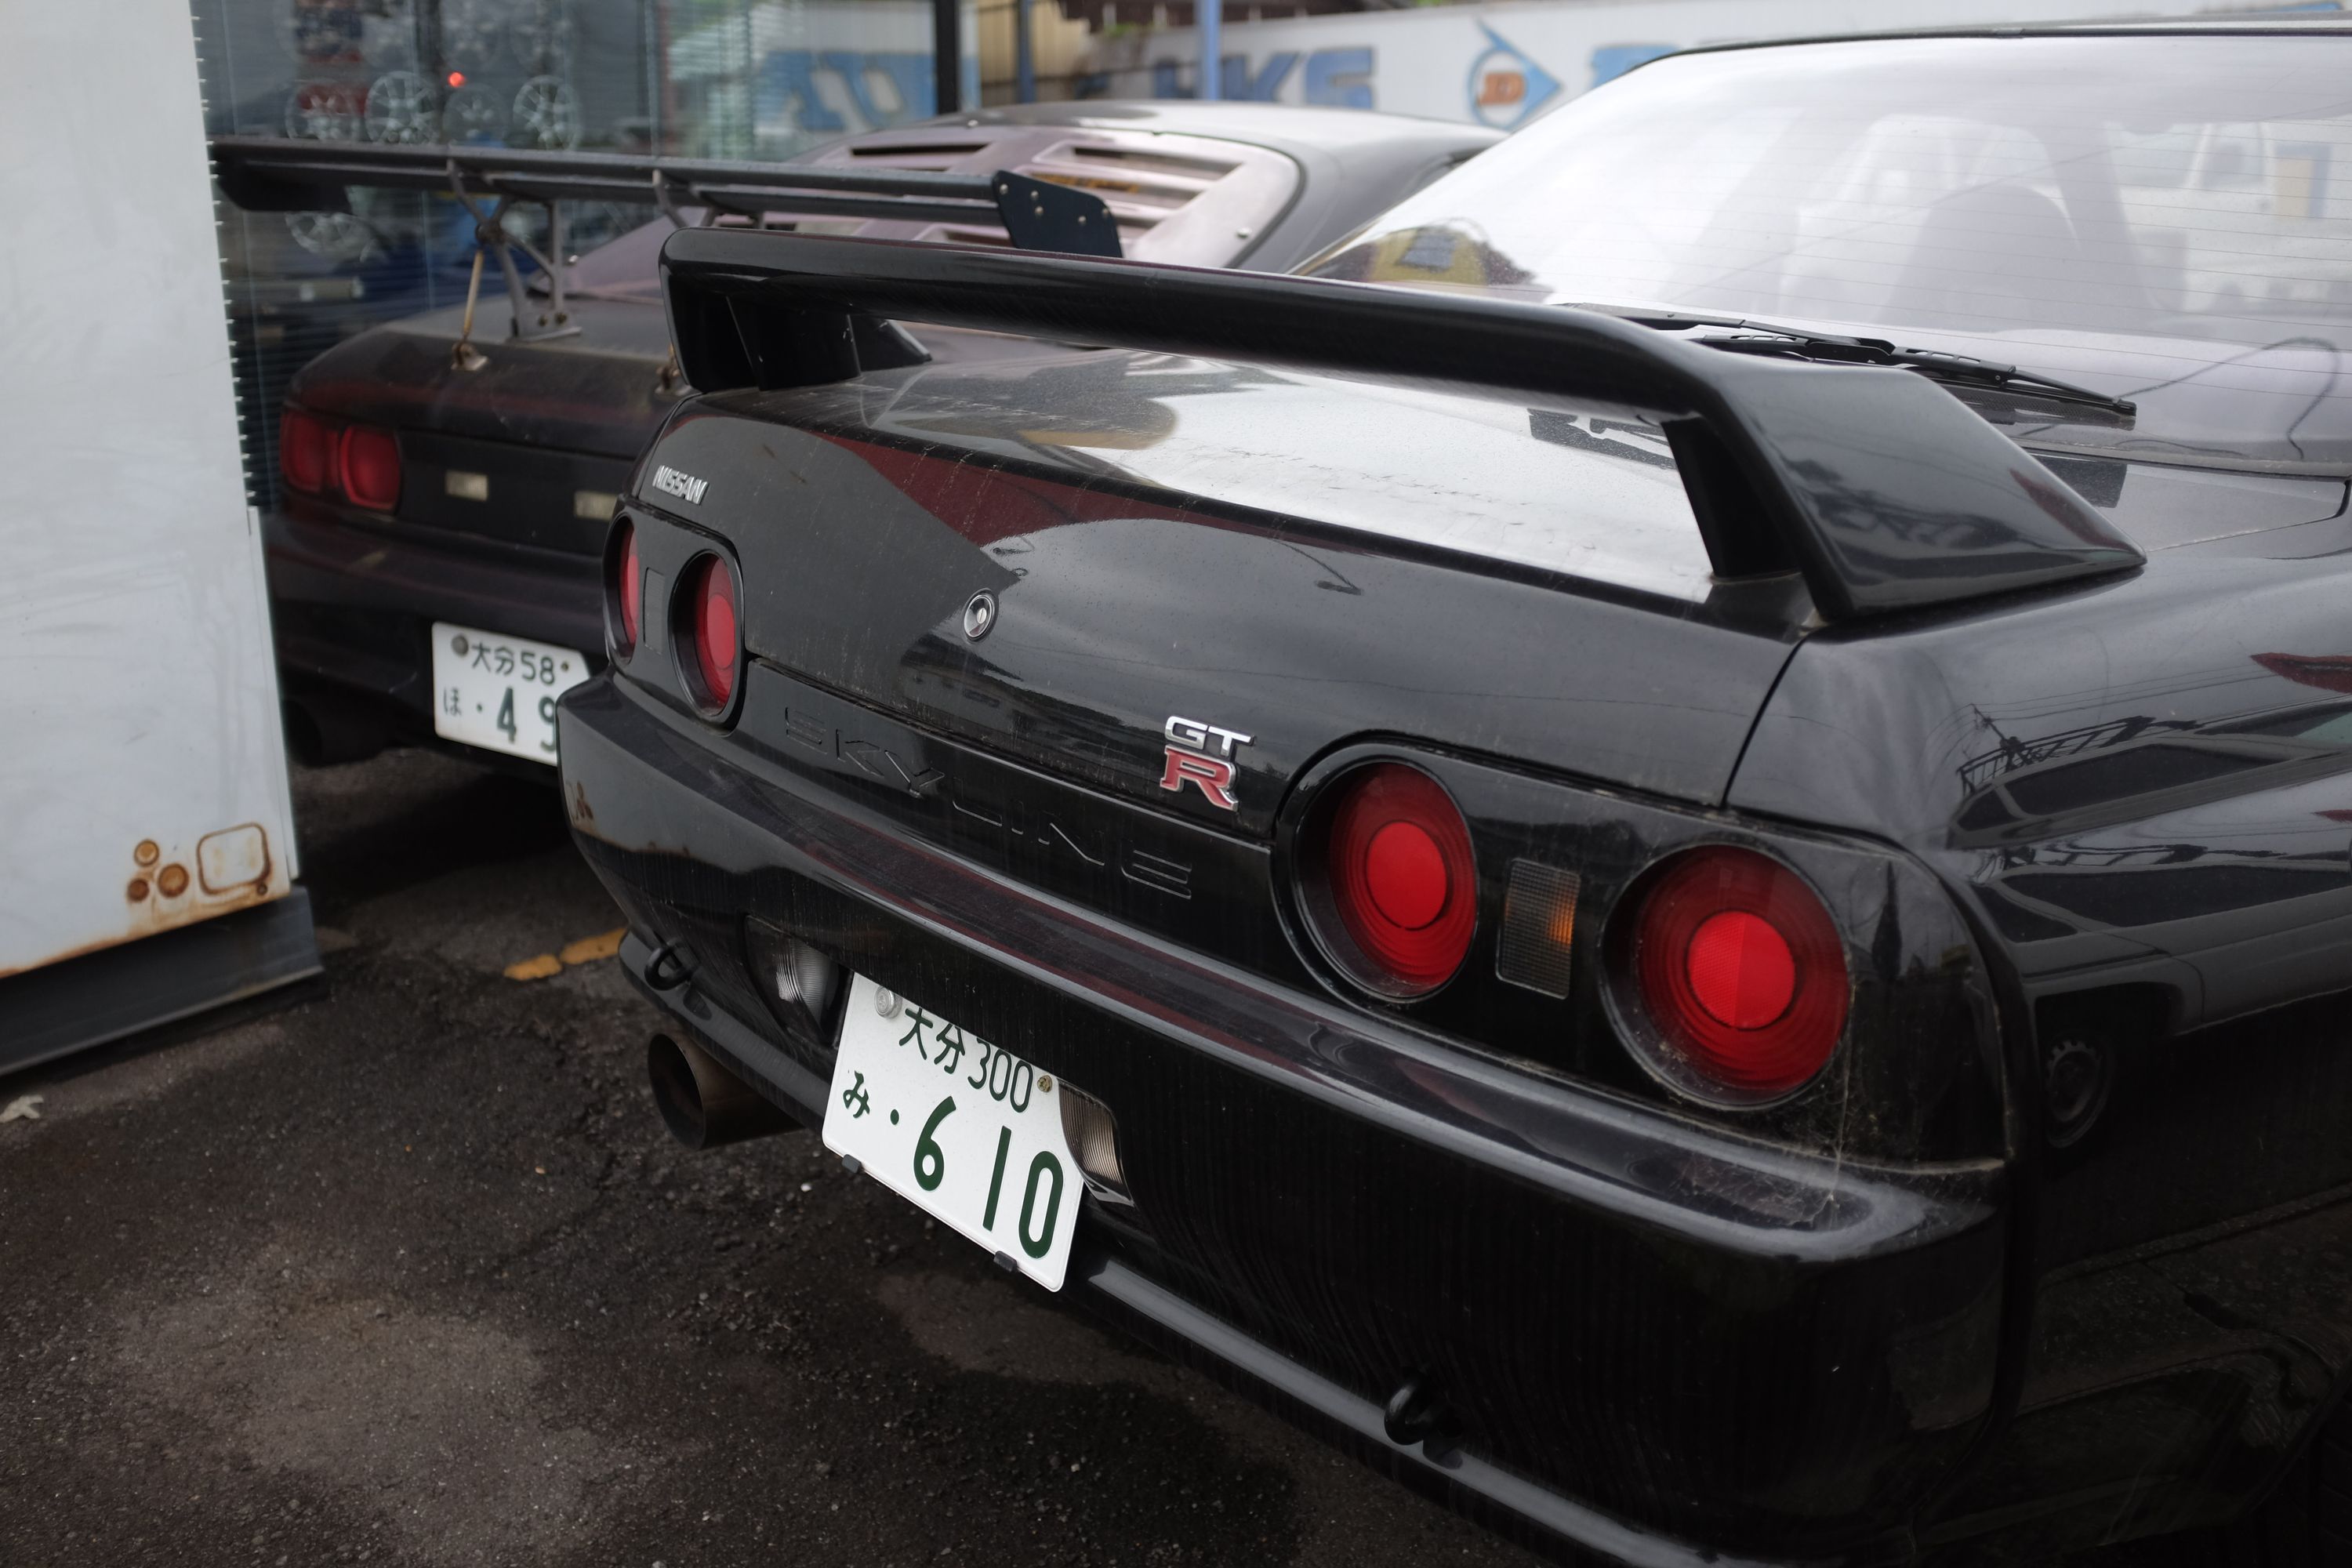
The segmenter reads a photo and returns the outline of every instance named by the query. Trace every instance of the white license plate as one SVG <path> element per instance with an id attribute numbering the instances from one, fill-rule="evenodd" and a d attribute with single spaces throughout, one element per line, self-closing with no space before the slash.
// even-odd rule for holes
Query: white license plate
<path id="1" fill-rule="evenodd" d="M 850 990 L 823 1132 L 824 1144 L 1018 1271 L 1057 1291 L 1064 1282 L 1084 1184 L 1063 1131 L 1057 1087 L 1051 1077 L 1003 1047 L 985 1042 L 860 975 Z"/>
<path id="2" fill-rule="evenodd" d="M 590 674 L 587 661 L 579 651 L 463 626 L 436 622 L 432 629 L 436 731 L 444 739 L 551 764 L 557 763 L 556 699 Z"/>

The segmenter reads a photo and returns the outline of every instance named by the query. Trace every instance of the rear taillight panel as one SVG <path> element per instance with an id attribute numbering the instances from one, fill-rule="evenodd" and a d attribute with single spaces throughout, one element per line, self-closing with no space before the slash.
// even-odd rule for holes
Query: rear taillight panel
<path id="1" fill-rule="evenodd" d="M 343 500 L 365 510 L 389 513 L 397 510 L 402 488 L 402 458 L 397 433 L 388 427 L 333 419 L 304 408 L 289 405 L 281 417 L 278 446 L 280 475 L 289 489 L 303 495 Z"/>
<path id="2" fill-rule="evenodd" d="M 396 435 L 384 427 L 355 424 L 343 428 L 337 444 L 339 481 L 345 497 L 354 505 L 372 511 L 389 512 L 396 510 L 401 492 L 401 456 Z"/>
<path id="3" fill-rule="evenodd" d="M 689 563 L 679 585 L 671 616 L 672 638 L 687 691 L 704 716 L 720 720 L 730 712 L 740 687 L 744 657 L 740 631 L 740 593 L 733 563 L 724 555 L 707 551 Z"/>
<path id="4" fill-rule="evenodd" d="M 2002 1148 L 2001 1096 L 1990 989 L 1962 914 L 1926 867 L 1891 849 L 1780 825 L 1751 822 L 1402 744 L 1361 744 L 1330 753 L 1299 776 L 1279 819 L 1272 870 L 1277 904 L 1299 961 L 1337 996 L 1452 1046 L 1708 1114 L 1734 1116 L 1764 1135 L 1891 1157 L 1958 1157 Z M 1467 842 L 1444 848 L 1449 816 Z"/>
<path id="5" fill-rule="evenodd" d="M 1465 959 L 1476 927 L 1476 870 L 1468 826 L 1441 784 L 1423 770 L 1398 761 L 1368 762 L 1333 782 L 1318 800 L 1304 844 L 1307 862 L 1302 868 L 1301 906 L 1308 930 L 1327 961 L 1349 982 L 1373 996 L 1403 1001 L 1433 994 L 1454 977 Z"/>
<path id="6" fill-rule="evenodd" d="M 1798 873 L 1772 856 L 1749 847 L 1717 844 L 1680 851 L 1649 869 L 1628 891 L 1608 931 L 1607 974 L 1620 1026 L 1637 1058 L 1673 1089 L 1690 1098 L 1728 1106 L 1763 1105 L 1801 1089 L 1822 1071 L 1844 1037 L 1852 980 L 1841 932 L 1822 900 Z"/>
<path id="7" fill-rule="evenodd" d="M 745 639 L 746 584 L 730 543 L 708 530 L 688 526 L 636 504 L 624 505 L 607 531 L 602 574 L 607 648 L 615 668 L 666 703 L 713 724 L 732 727 L 740 712 L 754 663 Z"/>
<path id="8" fill-rule="evenodd" d="M 286 409 L 280 426 L 278 452 L 281 473 L 288 487 L 303 494 L 315 495 L 325 491 L 334 480 L 337 432 L 320 417 L 297 407 Z"/>
<path id="9" fill-rule="evenodd" d="M 642 634 L 645 570 L 635 525 L 625 516 L 615 522 L 608 533 L 604 554 L 608 647 L 614 660 L 625 662 L 635 653 Z"/>

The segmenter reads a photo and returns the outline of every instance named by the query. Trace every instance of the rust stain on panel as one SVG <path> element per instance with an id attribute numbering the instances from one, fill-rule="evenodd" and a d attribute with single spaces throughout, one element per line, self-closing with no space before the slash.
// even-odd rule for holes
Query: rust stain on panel
<path id="1" fill-rule="evenodd" d="M 248 822 L 199 837 L 191 857 L 175 847 L 167 860 L 164 844 L 154 838 L 142 838 L 130 849 L 131 873 L 122 885 L 128 919 L 120 931 L 55 952 L 28 964 L 0 968 L 0 979 L 116 946 L 123 942 L 232 912 L 283 896 L 289 888 L 272 854 L 265 829 Z M 192 876 L 188 860 L 198 868 Z"/>

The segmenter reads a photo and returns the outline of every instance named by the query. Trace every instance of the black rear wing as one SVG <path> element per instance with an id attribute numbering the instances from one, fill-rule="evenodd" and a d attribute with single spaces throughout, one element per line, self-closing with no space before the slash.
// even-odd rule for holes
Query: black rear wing
<path id="1" fill-rule="evenodd" d="M 209 142 L 223 191 L 237 205 L 257 211 L 345 210 L 349 186 L 464 193 L 538 203 L 565 200 L 652 203 L 673 214 L 688 206 L 751 217 L 780 210 L 821 216 L 1001 224 L 1019 248 L 1117 258 L 1120 253 L 1115 222 L 1104 203 L 1092 194 L 1006 171 L 986 175 L 887 169 L 829 169 L 736 161 L 669 159 L 601 153 L 561 153 L 456 146 L 329 143 L 250 136 L 217 136 Z"/>
<path id="2" fill-rule="evenodd" d="M 1717 575 L 1725 581 L 1800 572 L 1821 617 L 1843 621 L 2128 571 L 2144 556 L 2047 468 L 1935 384 L 1904 369 L 1800 363 L 1725 353 L 1593 311 L 1380 285 L 832 237 L 701 229 L 671 235 L 661 262 L 672 335 L 687 381 L 699 391 L 825 384 L 920 357 L 889 321 L 907 321 L 1413 383 L 1436 388 L 1636 415 L 1664 426 Z"/>
<path id="3" fill-rule="evenodd" d="M 516 336 L 528 339 L 564 333 L 561 201 L 583 200 L 655 205 L 683 226 L 687 209 L 699 209 L 706 223 L 723 214 L 759 219 L 772 211 L 814 216 L 1001 226 L 1017 248 L 1113 258 L 1122 254 L 1115 220 L 1104 201 L 1091 193 L 1002 170 L 986 175 L 894 169 L 837 169 L 736 161 L 672 159 L 604 153 L 562 153 L 468 146 L 336 143 L 224 134 L 208 142 L 222 193 L 238 206 L 257 212 L 347 211 L 352 186 L 455 195 L 475 216 L 482 243 L 497 254 L 514 304 Z M 513 202 L 546 206 L 551 234 L 543 253 L 504 230 L 497 220 Z M 550 279 L 552 310 L 531 308 L 509 251 L 520 247 Z"/>

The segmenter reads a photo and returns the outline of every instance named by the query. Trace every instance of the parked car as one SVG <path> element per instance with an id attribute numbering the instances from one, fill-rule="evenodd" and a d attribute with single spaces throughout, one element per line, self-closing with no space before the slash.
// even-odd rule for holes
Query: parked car
<path id="1" fill-rule="evenodd" d="M 483 761 L 554 762 L 553 697 L 603 665 L 596 555 L 630 466 L 681 396 L 655 270 L 667 217 L 625 234 L 568 267 L 563 299 L 518 313 L 533 331 L 569 333 L 508 342 L 495 262 L 482 300 L 404 318 L 337 344 L 293 378 L 279 447 L 282 484 L 264 530 L 289 734 L 298 753 L 317 761 L 356 758 L 393 739 L 439 745 Z M 1498 138 L 1482 128 L 1352 111 L 1243 104 L 1056 104 L 978 112 L 847 139 L 795 160 L 793 169 L 876 181 L 1009 172 L 1104 200 L 1127 255 L 1188 265 L 1279 269 L 1294 266 Z M 1007 230 L 991 216 L 908 218 L 846 215 L 817 197 L 773 194 L 778 208 L 730 219 L 898 239 L 1006 245 Z M 384 179 L 372 165 L 436 150 L 362 150 L 239 139 L 215 142 L 232 193 L 261 205 L 245 176 L 272 158 L 277 179 Z M 486 153 L 464 153 L 561 182 L 614 175 L 625 160 L 603 156 Z M 967 335 L 967 356 L 1020 351 L 1003 337 Z M 479 177 L 477 198 L 504 188 L 494 174 Z M 343 470 L 349 455 L 360 458 L 359 489 Z"/>
<path id="2" fill-rule="evenodd" d="M 1537 1542 L 1643 1563 L 2051 1558 L 2095 1542 L 2211 1527 L 2271 1563 L 2344 1563 L 2352 1534 L 2352 394 L 2336 363 L 2352 312 L 2338 290 L 2271 286 L 2348 190 L 2350 34 L 2330 26 L 2250 22 L 1851 39 L 1675 55 L 1566 105 L 1287 278 L 797 235 L 680 231 L 664 247 L 668 309 L 688 384 L 623 504 L 605 553 L 607 669 L 561 703 L 562 785 L 580 847 L 629 915 L 624 963 L 666 1020 L 649 1052 L 663 1113 L 700 1145 L 803 1121 L 838 1153 L 1041 1287 L 1064 1289 L 1429 1492 Z M 1107 346 L 983 362 L 808 353 L 783 386 L 744 369 L 881 320 Z M 2200 146 L 2235 126 L 2274 205 L 2148 205 L 2148 136 Z"/>

